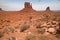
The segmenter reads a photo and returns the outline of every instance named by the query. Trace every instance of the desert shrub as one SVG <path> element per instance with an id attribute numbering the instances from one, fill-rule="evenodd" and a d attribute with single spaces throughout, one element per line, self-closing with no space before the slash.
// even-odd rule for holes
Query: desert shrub
<path id="1" fill-rule="evenodd" d="M 23 24 L 21 27 L 20 32 L 24 32 L 26 30 L 30 27 L 28 24 Z"/>
<path id="2" fill-rule="evenodd" d="M 60 38 L 60 22 L 59 24 L 59 28 L 56 33 L 56 37 Z"/>
<path id="3" fill-rule="evenodd" d="M 12 40 L 9 38 L 7 38 L 7 40 Z"/>
<path id="4" fill-rule="evenodd" d="M 43 18 L 44 21 L 49 22 L 50 18 L 50 16 L 48 15 L 46 15 L 45 18 Z"/>
<path id="5" fill-rule="evenodd" d="M 58 29 L 57 32 L 57 34 L 60 34 L 60 29 Z"/>
<path id="6" fill-rule="evenodd" d="M 36 34 L 38 35 L 34 35 L 30 34 L 31 35 L 27 35 L 25 40 L 46 40 L 48 39 L 44 36 Z"/>
<path id="7" fill-rule="evenodd" d="M 4 28 L 3 31 L 3 33 L 8 33 L 9 32 L 8 28 Z"/>
<path id="8" fill-rule="evenodd" d="M 13 28 L 9 28 L 7 27 L 3 29 L 3 33 L 7 33 L 11 32 L 14 33 L 14 29 Z"/>
<path id="9" fill-rule="evenodd" d="M 46 40 L 48 39 L 44 36 L 38 35 L 36 36 L 38 40 Z"/>
<path id="10" fill-rule="evenodd" d="M 35 40 L 35 35 L 27 35 L 25 40 Z"/>
<path id="11" fill-rule="evenodd" d="M 4 33 L 2 32 L 0 32 L 0 38 L 4 36 Z"/>
<path id="12" fill-rule="evenodd" d="M 9 28 L 10 32 L 14 33 L 14 29 L 13 28 Z"/>
<path id="13" fill-rule="evenodd" d="M 7 40 L 16 40 L 16 38 L 14 37 L 11 37 L 7 38 Z"/>
<path id="14" fill-rule="evenodd" d="M 12 37 L 12 40 L 16 40 L 16 38 L 14 37 Z"/>
<path id="15" fill-rule="evenodd" d="M 60 23 L 58 25 L 60 30 Z"/>
<path id="16" fill-rule="evenodd" d="M 40 34 L 41 33 L 42 35 L 45 31 L 43 28 L 43 26 L 42 28 L 40 24 L 36 26 L 38 34 L 39 33 Z"/>
<path id="17" fill-rule="evenodd" d="M 40 34 L 42 34 L 46 31 L 45 30 L 41 28 L 42 29 L 37 29 L 37 32 Z"/>

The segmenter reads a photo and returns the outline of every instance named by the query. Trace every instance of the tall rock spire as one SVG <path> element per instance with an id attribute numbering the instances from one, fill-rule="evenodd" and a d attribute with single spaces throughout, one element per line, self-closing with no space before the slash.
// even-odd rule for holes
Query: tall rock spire
<path id="1" fill-rule="evenodd" d="M 24 7 L 27 8 L 32 8 L 32 6 L 29 2 L 25 2 L 24 6 L 25 5 Z"/>
<path id="2" fill-rule="evenodd" d="M 50 11 L 50 7 L 48 7 L 47 6 L 46 11 Z"/>
<path id="3" fill-rule="evenodd" d="M 33 10 L 32 5 L 30 2 L 25 2 L 24 4 L 24 8 L 19 12 L 35 12 L 35 10 Z"/>
<path id="4" fill-rule="evenodd" d="M 2 8 L 0 8 L 0 11 L 2 11 Z"/>

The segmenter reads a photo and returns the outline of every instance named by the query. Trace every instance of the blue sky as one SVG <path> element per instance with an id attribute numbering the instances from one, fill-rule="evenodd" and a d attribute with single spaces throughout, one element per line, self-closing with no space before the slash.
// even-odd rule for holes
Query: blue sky
<path id="1" fill-rule="evenodd" d="M 60 0 L 0 0 L 0 8 L 4 9 L 2 10 L 11 11 L 16 11 L 20 10 L 24 8 L 24 2 L 28 2 L 32 3 L 32 5 L 33 9 L 38 10 L 36 11 L 41 10 L 45 10 L 47 6 L 48 7 L 49 6 L 51 10 L 60 10 Z"/>

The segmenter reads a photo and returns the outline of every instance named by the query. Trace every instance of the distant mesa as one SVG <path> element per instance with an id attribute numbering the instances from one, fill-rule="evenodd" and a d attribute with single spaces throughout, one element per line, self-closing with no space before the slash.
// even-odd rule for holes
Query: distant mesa
<path id="1" fill-rule="evenodd" d="M 24 9 L 20 11 L 37 11 L 32 8 L 32 4 L 29 2 L 25 2 L 24 5 Z M 50 11 L 50 7 L 48 6 L 45 11 Z"/>
<path id="2" fill-rule="evenodd" d="M 48 7 L 47 6 L 46 11 L 50 11 L 50 7 Z"/>
<path id="3" fill-rule="evenodd" d="M 30 2 L 25 2 L 24 6 L 25 4 L 25 8 L 32 8 L 32 4 L 28 3 Z"/>
<path id="4" fill-rule="evenodd" d="M 2 11 L 2 8 L 0 8 L 0 11 Z"/>
<path id="5" fill-rule="evenodd" d="M 18 10 L 21 12 L 22 11 L 26 12 L 29 11 L 27 12 L 32 11 L 37 11 L 32 8 L 32 4 L 29 2 L 25 2 L 24 4 L 24 8 L 22 10 Z M 49 6 L 48 6 L 45 11 L 51 11 Z M 5 11 L 1 9 L 3 8 L 0 8 L 0 11 L 3 11 Z"/>
<path id="6" fill-rule="evenodd" d="M 29 2 L 25 2 L 24 4 L 24 8 L 21 10 L 19 11 L 22 12 L 37 12 L 32 8 L 32 4 Z"/>
<path id="7" fill-rule="evenodd" d="M 31 2 L 25 2 L 24 7 L 25 8 L 29 9 L 33 9 L 32 6 L 33 5 L 29 3 Z M 50 11 L 50 8 L 49 5 L 46 9 L 46 11 Z"/>
<path id="8" fill-rule="evenodd" d="M 32 8 L 32 4 L 29 2 L 25 2 L 24 4 L 24 8 L 21 10 L 19 11 L 24 11 L 26 12 L 29 11 L 27 12 L 32 11 L 37 11 Z M 48 6 L 45 11 L 51 11 L 49 6 Z M 3 11 L 5 11 L 1 9 L 3 8 L 0 8 L 0 11 Z"/>

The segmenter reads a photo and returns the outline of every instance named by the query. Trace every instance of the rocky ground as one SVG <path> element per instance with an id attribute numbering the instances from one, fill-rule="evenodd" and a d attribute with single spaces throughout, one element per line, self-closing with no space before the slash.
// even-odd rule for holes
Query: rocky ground
<path id="1" fill-rule="evenodd" d="M 28 11 L 28 9 L 23 9 L 23 10 L 16 12 L 12 12 L 0 11 L 0 40 L 56 40 L 60 40 L 59 37 L 60 39 L 60 34 L 59 33 L 60 31 L 58 29 L 60 28 L 60 17 L 59 19 L 60 15 L 60 12 L 44 11 L 43 13 L 43 11 L 39 12 L 35 11 L 31 9 Z M 59 31 L 58 33 L 57 31 L 57 29 Z M 59 36 L 58 37 L 58 35 L 59 35 Z"/>

